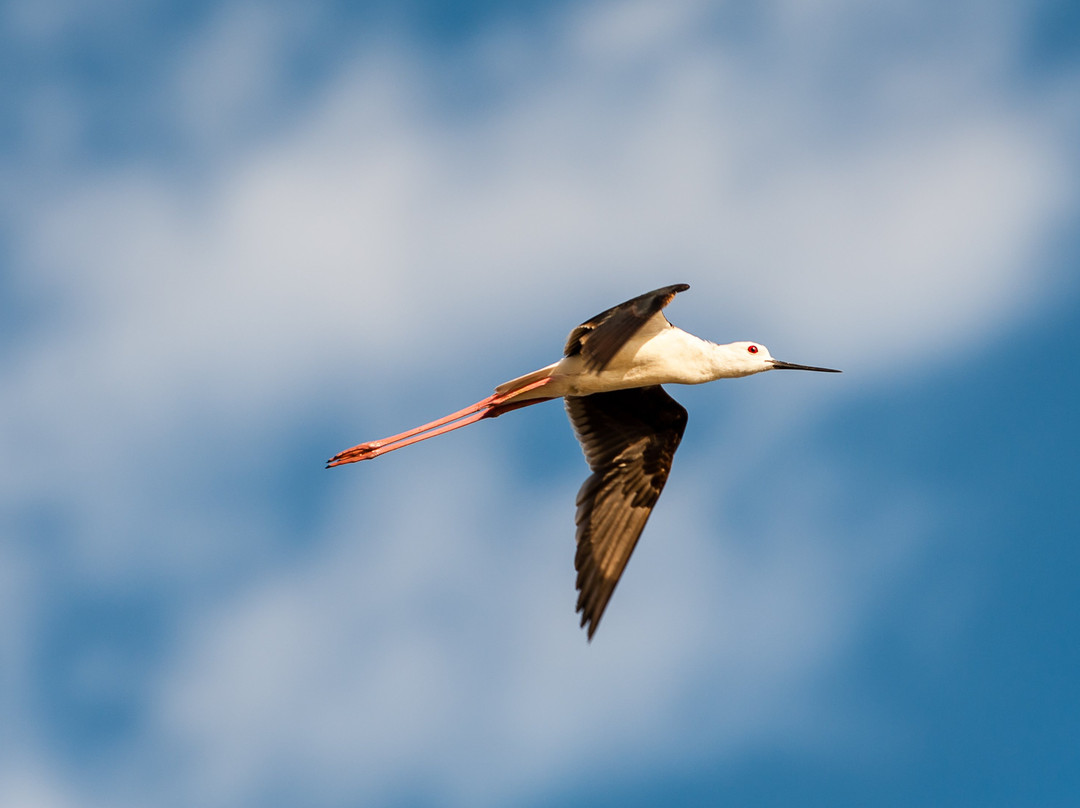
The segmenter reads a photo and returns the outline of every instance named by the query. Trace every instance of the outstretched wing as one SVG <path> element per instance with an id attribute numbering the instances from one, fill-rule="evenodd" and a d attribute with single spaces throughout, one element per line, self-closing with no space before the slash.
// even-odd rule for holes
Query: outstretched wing
<path id="1" fill-rule="evenodd" d="M 678 293 L 689 289 L 689 284 L 675 284 L 644 294 L 604 311 L 573 329 L 568 338 L 563 354 L 568 357 L 581 354 L 586 371 L 601 372 L 628 341 L 652 318 L 658 316 L 668 325 L 661 311 Z"/>
<path id="2" fill-rule="evenodd" d="M 593 474 L 586 480 L 577 497 L 577 548 L 575 562 L 579 594 L 576 610 L 582 613 L 581 627 L 588 625 L 588 637 L 591 641 L 607 604 L 669 475 L 671 464 L 687 423 L 687 411 L 657 385 L 565 399 L 567 412 Z"/>

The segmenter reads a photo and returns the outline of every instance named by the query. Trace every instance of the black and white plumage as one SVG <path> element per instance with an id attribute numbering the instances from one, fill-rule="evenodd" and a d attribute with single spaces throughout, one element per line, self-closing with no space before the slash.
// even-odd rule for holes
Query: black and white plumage
<path id="1" fill-rule="evenodd" d="M 658 315 L 667 323 L 660 311 L 674 299 L 676 294 L 689 289 L 688 284 L 676 284 L 644 294 L 604 311 L 573 329 L 568 338 L 564 351 L 564 357 L 581 356 L 586 371 L 603 371 L 627 343 L 645 324 Z"/>
<path id="2" fill-rule="evenodd" d="M 663 314 L 664 307 L 689 285 L 676 284 L 646 293 L 607 310 L 571 330 L 561 361 L 498 386 L 492 395 L 457 412 L 386 439 L 360 444 L 331 458 L 329 467 L 368 459 L 505 412 L 560 397 L 565 400 L 565 407 L 592 472 L 577 496 L 577 608 L 590 641 L 665 484 L 687 422 L 687 412 L 660 385 L 670 383 L 694 384 L 781 368 L 839 373 L 835 370 L 776 361 L 760 343 L 738 342 L 719 346 L 674 327 Z"/>

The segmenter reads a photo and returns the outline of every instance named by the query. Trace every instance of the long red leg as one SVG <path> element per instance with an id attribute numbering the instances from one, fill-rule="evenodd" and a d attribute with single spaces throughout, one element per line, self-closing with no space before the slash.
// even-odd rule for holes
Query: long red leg
<path id="1" fill-rule="evenodd" d="M 494 394 L 461 410 L 404 432 L 379 440 L 360 444 L 337 454 L 327 462 L 327 468 L 373 458 L 418 442 L 468 425 L 483 419 L 495 417 L 516 409 L 549 400 L 551 398 L 536 398 L 515 402 L 507 402 L 511 398 L 550 383 L 550 378 L 543 378 L 518 389 L 501 394 Z"/>

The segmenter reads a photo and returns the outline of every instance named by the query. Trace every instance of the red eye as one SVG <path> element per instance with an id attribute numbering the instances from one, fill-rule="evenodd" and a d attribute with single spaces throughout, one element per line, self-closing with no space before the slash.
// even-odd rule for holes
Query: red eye
<path id="1" fill-rule="evenodd" d="M 747 349 L 749 353 L 754 354 L 758 353 L 758 347 L 755 345 L 750 345 Z"/>

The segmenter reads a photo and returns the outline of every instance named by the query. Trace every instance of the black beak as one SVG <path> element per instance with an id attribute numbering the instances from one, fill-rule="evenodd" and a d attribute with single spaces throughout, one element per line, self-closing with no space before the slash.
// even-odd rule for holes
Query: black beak
<path id="1" fill-rule="evenodd" d="M 774 359 L 768 360 L 771 364 L 771 369 L 788 369 L 823 372 L 831 372 L 838 373 L 843 371 L 828 368 L 816 367 L 790 363 Z"/>

